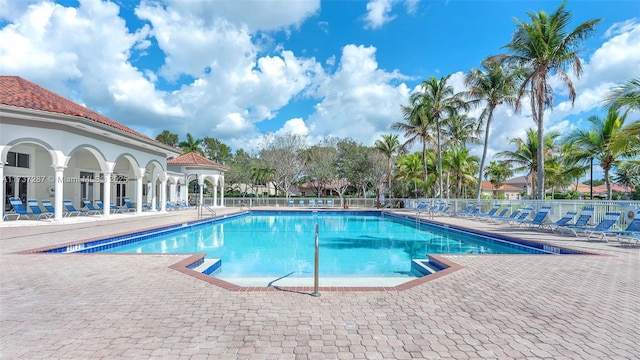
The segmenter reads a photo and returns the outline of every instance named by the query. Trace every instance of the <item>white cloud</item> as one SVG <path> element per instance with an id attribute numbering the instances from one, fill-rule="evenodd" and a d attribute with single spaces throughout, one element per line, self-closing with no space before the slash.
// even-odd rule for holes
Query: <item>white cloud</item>
<path id="1" fill-rule="evenodd" d="M 296 135 L 307 135 L 309 131 L 303 119 L 299 118 L 295 118 L 289 120 L 285 122 L 281 129 L 275 132 L 276 135 L 285 135 L 289 133 Z"/>
<path id="2" fill-rule="evenodd" d="M 320 138 L 329 135 L 340 137 L 348 137 L 356 139 L 367 145 L 371 145 L 383 133 L 389 133 L 391 124 L 401 119 L 400 105 L 406 102 L 410 91 L 405 84 L 393 85 L 391 81 L 407 78 L 397 71 L 389 72 L 379 69 L 375 56 L 376 48 L 352 45 L 347 45 L 343 49 L 338 68 L 335 73 L 326 76 L 320 86 L 316 95 L 322 100 L 315 105 L 315 112 L 309 117 L 308 126 L 311 137 Z"/>
<path id="3" fill-rule="evenodd" d="M 390 16 L 389 14 L 391 11 L 395 0 L 370 0 L 366 5 L 367 14 L 365 16 L 365 28 L 369 28 L 374 29 L 382 27 L 385 24 L 393 20 L 395 16 Z"/>

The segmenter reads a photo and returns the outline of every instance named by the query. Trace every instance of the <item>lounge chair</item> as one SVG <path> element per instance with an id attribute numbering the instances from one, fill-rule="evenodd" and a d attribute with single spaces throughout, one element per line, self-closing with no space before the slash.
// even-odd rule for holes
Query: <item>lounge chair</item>
<path id="1" fill-rule="evenodd" d="M 170 210 L 170 211 L 174 210 L 178 210 L 178 207 L 175 205 L 169 202 L 167 202 L 166 205 L 166 210 Z"/>
<path id="2" fill-rule="evenodd" d="M 490 210 L 488 212 L 484 213 L 480 212 L 474 216 L 472 217 L 475 219 L 481 219 L 487 217 L 493 216 L 501 206 L 500 204 L 494 204 Z"/>
<path id="3" fill-rule="evenodd" d="M 43 212 L 40 207 L 37 200 L 35 199 L 27 199 L 27 204 L 29 208 L 30 208 L 32 212 L 32 217 L 33 215 L 36 219 L 40 219 L 44 218 L 47 219 L 52 218 L 53 214 L 49 212 Z"/>
<path id="4" fill-rule="evenodd" d="M 532 208 L 525 208 L 521 210 L 521 212 L 517 215 L 518 216 L 507 221 L 508 224 L 514 225 L 518 225 L 529 217 L 533 210 Z"/>
<path id="5" fill-rule="evenodd" d="M 572 232 L 577 238 L 579 233 L 587 234 L 586 240 L 591 240 L 593 235 L 600 235 L 599 239 L 603 239 L 603 233 L 610 230 L 613 225 L 617 222 L 620 216 L 621 212 L 606 212 L 604 218 L 594 227 L 569 227 L 568 230 Z"/>
<path id="6" fill-rule="evenodd" d="M 304 200 L 299 200 L 298 206 L 301 207 L 305 206 L 304 205 Z"/>
<path id="7" fill-rule="evenodd" d="M 313 200 L 308 200 L 308 203 L 309 207 L 314 207 L 315 205 L 315 201 Z"/>
<path id="8" fill-rule="evenodd" d="M 126 212 L 136 211 L 136 209 L 132 204 L 129 197 L 124 197 L 123 200 L 125 205 L 125 209 L 122 209 L 128 211 Z"/>
<path id="9" fill-rule="evenodd" d="M 14 212 L 17 216 L 16 220 L 20 220 L 22 218 L 31 219 L 32 213 L 29 213 L 28 211 L 22 202 L 21 198 L 15 197 L 10 197 L 9 199 L 10 205 L 11 205 Z M 10 213 L 6 215 L 11 215 L 11 213 Z"/>
<path id="10" fill-rule="evenodd" d="M 317 206 L 319 207 L 323 206 L 323 200 L 319 199 L 317 201 Z"/>
<path id="11" fill-rule="evenodd" d="M 294 200 L 289 200 L 288 205 L 289 207 L 293 207 L 294 205 Z"/>
<path id="12" fill-rule="evenodd" d="M 602 232 L 601 236 L 605 241 L 609 241 L 608 237 L 613 236 L 617 237 L 619 241 L 622 240 L 621 244 L 628 239 L 635 240 L 636 243 L 638 243 L 638 238 L 640 235 L 640 217 L 636 217 L 630 222 L 624 230 L 613 230 Z"/>
<path id="13" fill-rule="evenodd" d="M 578 217 L 578 218 L 574 224 L 567 223 L 567 224 L 559 226 L 556 229 L 563 233 L 565 229 L 571 232 L 570 229 L 574 227 L 579 228 L 586 227 L 592 217 L 594 213 L 594 206 L 585 206 Z"/>
<path id="14" fill-rule="evenodd" d="M 484 216 L 477 218 L 480 220 L 488 220 L 490 221 L 496 219 L 503 219 L 505 218 L 505 214 L 509 211 L 509 207 L 507 206 L 506 206 L 496 214 Z"/>
<path id="15" fill-rule="evenodd" d="M 523 210 L 523 208 L 518 208 L 514 210 L 513 210 L 509 216 L 495 217 L 495 216 L 491 218 L 491 222 L 493 223 L 508 222 L 517 218 Z"/>
<path id="16" fill-rule="evenodd" d="M 88 212 L 86 211 L 79 210 L 74 207 L 71 201 L 72 200 L 64 199 L 63 201 L 63 205 L 66 209 L 69 214 L 67 216 L 69 217 L 75 215 L 75 216 L 84 215 L 88 215 Z"/>
<path id="17" fill-rule="evenodd" d="M 536 214 L 533 219 L 529 220 L 523 220 L 518 222 L 518 225 L 523 225 L 529 227 L 538 227 L 538 228 L 542 227 L 545 222 L 548 215 L 551 210 L 551 206 L 542 206 L 538 212 Z"/>
<path id="18" fill-rule="evenodd" d="M 327 200 L 326 203 L 328 207 L 332 207 L 333 205 L 333 204 L 332 200 Z"/>
<path id="19" fill-rule="evenodd" d="M 474 205 L 475 204 L 471 203 L 467 205 L 466 208 L 458 212 L 455 212 L 451 213 L 451 215 L 456 216 L 463 216 L 471 212 L 473 208 Z"/>
<path id="20" fill-rule="evenodd" d="M 469 218 L 474 218 L 478 216 L 481 212 L 482 205 L 476 205 L 471 211 L 465 214 L 462 214 L 459 216 Z"/>
<path id="21" fill-rule="evenodd" d="M 115 213 L 119 213 L 123 211 L 121 208 L 113 204 L 110 204 L 110 208 L 111 212 Z M 96 205 L 101 212 L 104 212 L 104 203 L 100 200 L 95 200 Z"/>
<path id="22" fill-rule="evenodd" d="M 43 206 L 49 213 L 53 214 L 55 213 L 55 209 L 50 200 L 41 200 L 42 207 Z M 63 217 L 69 216 L 69 214 L 67 211 L 63 211 L 62 214 Z"/>
<path id="23" fill-rule="evenodd" d="M 557 228 L 562 226 L 566 226 L 569 222 L 573 220 L 577 214 L 577 212 L 573 211 L 569 211 L 561 218 L 555 222 L 550 223 L 543 225 L 543 229 L 545 227 L 549 229 L 550 231 L 554 231 Z"/>
<path id="24" fill-rule="evenodd" d="M 92 215 L 97 215 L 103 212 L 99 209 L 93 206 L 93 205 L 88 199 L 84 198 L 82 200 L 84 207 L 78 211 L 83 211 L 87 213 L 85 214 Z"/>

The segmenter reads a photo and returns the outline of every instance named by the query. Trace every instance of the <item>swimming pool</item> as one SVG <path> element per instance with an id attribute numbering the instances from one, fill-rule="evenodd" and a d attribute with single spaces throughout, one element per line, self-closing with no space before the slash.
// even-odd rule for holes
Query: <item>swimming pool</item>
<path id="1" fill-rule="evenodd" d="M 416 271 L 412 263 L 412 259 L 424 259 L 427 254 L 538 254 L 554 252 L 492 238 L 481 235 L 433 225 L 397 216 L 384 215 L 380 212 L 267 212 L 255 211 L 249 214 L 172 230 L 168 232 L 122 245 L 96 249 L 100 252 L 124 253 L 206 253 L 208 259 L 222 259 L 222 266 L 212 276 L 237 284 L 250 282 L 264 284 L 280 278 L 309 278 L 313 276 L 315 224 L 319 225 L 320 253 L 320 273 L 323 278 L 383 278 L 407 281 L 425 274 Z M 78 252 L 93 251 L 83 246 Z"/>

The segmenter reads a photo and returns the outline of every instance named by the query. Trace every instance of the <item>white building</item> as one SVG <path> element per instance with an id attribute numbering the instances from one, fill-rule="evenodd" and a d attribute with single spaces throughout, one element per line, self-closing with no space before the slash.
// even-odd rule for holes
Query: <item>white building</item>
<path id="1" fill-rule="evenodd" d="M 55 207 L 54 220 L 61 220 L 64 211 L 63 199 L 70 199 L 76 208 L 82 208 L 82 199 L 102 200 L 104 204 L 104 216 L 109 216 L 111 204 L 123 205 L 125 196 L 130 198 L 138 213 L 142 211 L 144 203 L 156 211 L 165 211 L 167 202 L 175 203 L 188 200 L 186 187 L 189 181 L 196 180 L 201 186 L 208 179 L 220 193 L 218 207 L 223 205 L 225 167 L 195 154 L 181 154 L 181 150 L 161 143 L 104 116 L 49 91 L 20 77 L 12 76 L 0 76 L 0 162 L 1 192 L 4 196 L 4 206 L 0 206 L 0 219 L 4 219 L 4 212 L 11 209 L 8 199 L 14 196 L 22 199 L 51 200 Z"/>

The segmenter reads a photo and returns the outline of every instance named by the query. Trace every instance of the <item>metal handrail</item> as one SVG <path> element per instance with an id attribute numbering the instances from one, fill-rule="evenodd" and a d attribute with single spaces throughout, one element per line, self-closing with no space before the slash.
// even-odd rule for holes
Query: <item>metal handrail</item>
<path id="1" fill-rule="evenodd" d="M 203 216 L 203 209 L 204 209 L 208 210 L 211 214 L 212 219 L 213 218 L 216 218 L 217 216 L 216 212 L 213 209 L 206 205 L 200 205 L 198 208 L 198 216 L 199 218 Z"/>
<path id="2" fill-rule="evenodd" d="M 318 224 L 316 224 L 315 227 L 315 245 L 314 268 L 314 291 L 311 295 L 311 296 L 318 297 L 320 296 L 319 289 L 319 235 Z"/>

